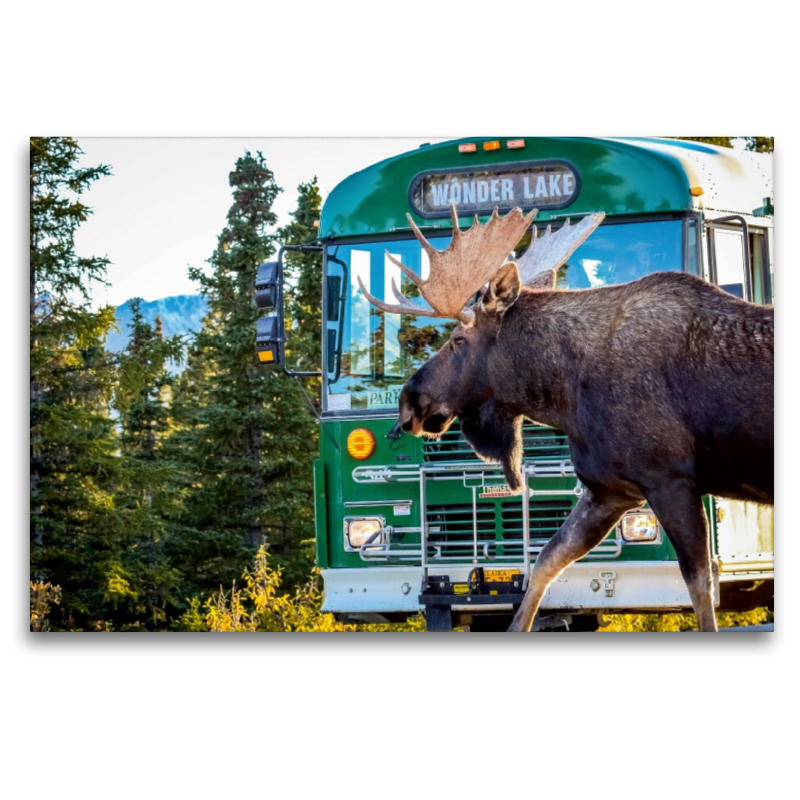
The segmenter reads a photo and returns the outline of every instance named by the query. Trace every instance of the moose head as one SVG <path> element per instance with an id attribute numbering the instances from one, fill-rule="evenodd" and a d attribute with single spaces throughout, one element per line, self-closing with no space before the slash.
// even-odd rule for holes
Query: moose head
<path id="1" fill-rule="evenodd" d="M 538 238 L 534 229 L 531 245 L 515 263 L 506 261 L 538 212 L 535 208 L 526 217 L 518 207 L 501 218 L 496 208 L 490 220 L 482 226 L 476 217 L 470 230 L 460 230 L 455 206 L 451 206 L 453 238 L 447 249 L 439 252 L 426 240 L 408 214 L 409 225 L 430 258 L 430 275 L 425 281 L 387 252 L 387 256 L 415 283 L 432 309 L 422 309 L 404 297 L 392 280 L 397 306 L 374 299 L 360 282 L 362 291 L 372 304 L 387 312 L 447 318 L 459 320 L 446 345 L 406 381 L 399 400 L 401 428 L 415 435 L 438 436 L 458 417 L 466 440 L 483 460 L 501 462 L 509 487 L 516 492 L 523 488 L 520 470 L 522 453 L 521 432 L 522 418 L 509 392 L 514 385 L 515 361 L 512 348 L 500 346 L 505 319 L 522 293 L 555 288 L 555 272 L 602 221 L 604 213 L 590 214 L 575 225 L 566 224 L 554 233 L 550 227 Z M 477 294 L 480 299 L 466 307 Z"/>

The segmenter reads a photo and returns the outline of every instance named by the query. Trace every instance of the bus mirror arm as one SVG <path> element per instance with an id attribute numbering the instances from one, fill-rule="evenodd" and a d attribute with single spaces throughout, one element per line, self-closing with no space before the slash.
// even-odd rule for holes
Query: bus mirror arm
<path id="1" fill-rule="evenodd" d="M 322 252 L 322 246 L 310 244 L 304 245 L 287 245 L 281 247 L 278 254 L 277 269 L 277 306 L 278 334 L 277 339 L 281 344 L 278 354 L 277 364 L 283 373 L 295 379 L 299 377 L 322 377 L 322 371 L 299 371 L 288 369 L 285 362 L 285 354 L 283 345 L 286 341 L 284 313 L 283 286 L 283 257 L 285 252 Z"/>
<path id="2" fill-rule="evenodd" d="M 336 347 L 334 356 L 335 360 L 335 370 L 334 375 L 330 382 L 335 383 L 339 380 L 341 368 L 344 332 L 344 316 L 347 297 L 348 277 L 348 267 L 346 263 L 333 255 L 327 254 L 327 261 L 335 263 L 341 268 L 343 273 L 341 287 L 341 293 L 337 301 L 339 306 L 337 336 Z"/>

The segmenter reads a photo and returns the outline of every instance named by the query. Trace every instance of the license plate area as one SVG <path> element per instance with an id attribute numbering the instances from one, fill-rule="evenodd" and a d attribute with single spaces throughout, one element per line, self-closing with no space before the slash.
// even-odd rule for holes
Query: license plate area
<path id="1" fill-rule="evenodd" d="M 470 573 L 467 581 L 454 582 L 446 575 L 437 576 L 431 575 L 424 586 L 422 596 L 434 595 L 440 597 L 463 597 L 468 595 L 475 599 L 479 597 L 483 598 L 522 594 L 523 590 L 523 575 L 519 569 L 485 569 L 481 567 L 475 567 Z"/>
<path id="2" fill-rule="evenodd" d="M 520 573 L 519 569 L 484 569 L 484 579 L 486 583 L 507 583 L 512 582 L 519 577 Z"/>

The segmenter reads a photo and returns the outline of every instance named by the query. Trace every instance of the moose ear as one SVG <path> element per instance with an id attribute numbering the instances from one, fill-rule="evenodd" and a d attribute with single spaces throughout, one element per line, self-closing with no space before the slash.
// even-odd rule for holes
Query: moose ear
<path id="1" fill-rule="evenodd" d="M 521 281 L 517 265 L 513 262 L 505 263 L 490 284 L 483 297 L 482 304 L 483 309 L 486 313 L 500 317 L 516 302 L 521 290 Z"/>

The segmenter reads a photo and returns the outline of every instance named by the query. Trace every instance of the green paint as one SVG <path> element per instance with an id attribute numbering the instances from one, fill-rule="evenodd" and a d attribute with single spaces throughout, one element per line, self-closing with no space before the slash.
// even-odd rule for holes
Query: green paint
<path id="1" fill-rule="evenodd" d="M 321 237 L 338 237 L 384 233 L 393 228 L 407 228 L 408 190 L 414 177 L 424 171 L 449 168 L 458 171 L 519 161 L 564 160 L 575 166 L 583 184 L 574 202 L 567 208 L 539 212 L 537 220 L 547 220 L 567 213 L 576 215 L 601 210 L 610 215 L 692 210 L 686 166 L 687 157 L 712 159 L 715 153 L 712 148 L 674 140 L 605 140 L 590 138 L 526 138 L 526 148 L 511 151 L 504 146 L 508 139 L 503 137 L 501 150 L 483 152 L 480 143 L 489 139 L 465 139 L 428 146 L 378 163 L 345 179 L 330 194 L 323 208 L 320 229 Z M 458 144 L 468 141 L 478 142 L 478 153 L 458 153 Z M 433 223 L 414 214 L 418 226 Z M 434 221 L 444 228 L 452 227 L 449 219 Z"/>
<path id="2" fill-rule="evenodd" d="M 313 461 L 313 470 L 315 509 L 316 555 L 317 567 L 324 568 L 329 567 L 328 526 L 328 520 L 329 512 L 327 504 L 327 491 L 325 477 L 325 465 L 322 458 Z"/>

